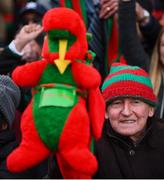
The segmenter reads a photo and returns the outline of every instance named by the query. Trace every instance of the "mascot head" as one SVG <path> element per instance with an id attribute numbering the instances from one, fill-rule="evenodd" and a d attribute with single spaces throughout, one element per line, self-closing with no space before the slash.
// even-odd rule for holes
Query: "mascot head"
<path id="1" fill-rule="evenodd" d="M 42 22 L 44 30 L 47 34 L 44 41 L 43 50 L 42 52 L 43 58 L 47 59 L 50 63 L 55 63 L 55 64 L 61 73 L 63 73 L 68 65 L 77 59 L 83 60 L 84 59 L 88 49 L 86 34 L 86 30 L 85 25 L 83 21 L 79 15 L 74 10 L 66 8 L 53 8 L 46 13 L 43 18 L 43 22 Z"/>

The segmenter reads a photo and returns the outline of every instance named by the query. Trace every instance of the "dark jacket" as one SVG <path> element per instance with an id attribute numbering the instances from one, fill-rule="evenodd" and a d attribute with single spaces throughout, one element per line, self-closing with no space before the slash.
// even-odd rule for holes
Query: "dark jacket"
<path id="1" fill-rule="evenodd" d="M 21 56 L 18 55 L 13 53 L 8 47 L 5 47 L 0 53 L 0 74 L 11 74 L 15 67 L 18 67 L 16 66 L 21 65 L 25 63 L 24 61 L 21 61 Z"/>
<path id="2" fill-rule="evenodd" d="M 14 131 L 12 130 L 5 130 L 0 132 L 0 179 L 7 179 L 30 178 L 42 178 L 47 175 L 48 171 L 48 168 L 47 161 L 42 162 L 42 163 L 37 166 L 30 169 L 21 173 L 13 173 L 9 172 L 6 166 L 6 159 L 9 154 L 17 147 L 17 144 Z"/>
<path id="3" fill-rule="evenodd" d="M 14 69 L 18 66 L 25 64 L 25 63 L 26 62 L 21 60 L 21 56 L 18 55 L 14 53 L 7 47 L 5 47 L 0 53 L 0 74 L 5 75 L 9 75 L 10 77 Z M 31 92 L 30 88 L 24 88 L 20 87 L 21 93 L 21 101 L 18 109 L 22 112 L 23 112 L 29 102 L 31 98 Z"/>
<path id="4" fill-rule="evenodd" d="M 109 123 L 109 120 L 106 121 L 104 126 L 102 138 L 99 141 L 95 142 L 95 154 L 99 163 L 99 168 L 94 178 L 164 178 L 164 172 L 163 168 L 164 158 L 164 145 L 163 141 L 164 137 L 164 122 L 156 119 L 148 119 L 149 124 L 147 130 L 143 138 L 138 144 L 134 145 L 130 139 L 126 137 L 123 137 L 114 132 Z"/>
<path id="5" fill-rule="evenodd" d="M 147 52 L 150 57 L 151 57 L 155 44 L 161 29 L 162 29 L 162 27 L 159 23 L 157 19 L 154 19 L 156 18 L 150 15 L 150 17 L 149 22 L 145 25 L 140 25 L 140 30 L 143 36 L 143 40 L 142 43 L 144 46 L 145 51 Z"/>

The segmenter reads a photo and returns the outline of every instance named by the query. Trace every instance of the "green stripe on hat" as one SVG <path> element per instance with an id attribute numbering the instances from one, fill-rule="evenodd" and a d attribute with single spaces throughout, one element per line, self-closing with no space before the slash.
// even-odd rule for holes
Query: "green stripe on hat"
<path id="1" fill-rule="evenodd" d="M 112 66 L 110 70 L 110 74 L 113 73 L 123 70 L 136 70 L 141 69 L 137 66 Z"/>
<path id="2" fill-rule="evenodd" d="M 120 74 L 112 77 L 103 83 L 102 87 L 102 91 L 106 88 L 113 83 L 115 83 L 121 81 L 132 81 L 136 82 L 141 83 L 151 88 L 152 88 L 152 85 L 150 79 L 146 77 L 132 74 L 128 73 L 124 74 L 126 73 L 122 74 Z M 125 69 L 127 69 L 126 67 Z"/>

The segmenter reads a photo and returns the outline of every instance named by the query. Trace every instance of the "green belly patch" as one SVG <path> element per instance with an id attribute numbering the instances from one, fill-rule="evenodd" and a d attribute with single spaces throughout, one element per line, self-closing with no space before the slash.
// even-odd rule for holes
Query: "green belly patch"
<path id="1" fill-rule="evenodd" d="M 41 93 L 41 97 L 39 107 L 41 108 L 47 106 L 66 107 L 72 107 L 76 104 L 77 100 L 77 94 L 75 88 L 65 88 L 57 87 L 53 87 L 51 88 L 42 88 Z"/>

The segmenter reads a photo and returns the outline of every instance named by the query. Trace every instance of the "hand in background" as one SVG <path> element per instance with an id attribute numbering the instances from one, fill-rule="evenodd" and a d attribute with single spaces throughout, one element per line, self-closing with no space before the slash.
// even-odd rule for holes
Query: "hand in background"
<path id="1" fill-rule="evenodd" d="M 148 11 L 143 8 L 140 4 L 136 2 L 136 17 L 138 22 L 142 25 L 143 25 L 149 22 L 149 16 L 146 14 L 145 16 L 145 12 L 148 13 Z"/>
<path id="2" fill-rule="evenodd" d="M 100 0 L 100 7 L 101 5 L 99 16 L 101 18 L 106 19 L 113 15 L 117 12 L 118 8 L 119 0 Z"/>
<path id="3" fill-rule="evenodd" d="M 40 35 L 43 30 L 42 26 L 37 24 L 29 24 L 31 25 L 27 25 L 23 26 L 19 33 L 17 34 L 15 39 L 14 40 L 15 45 L 17 50 L 20 52 L 21 52 L 23 48 L 24 48 L 27 43 L 33 40 Z"/>

